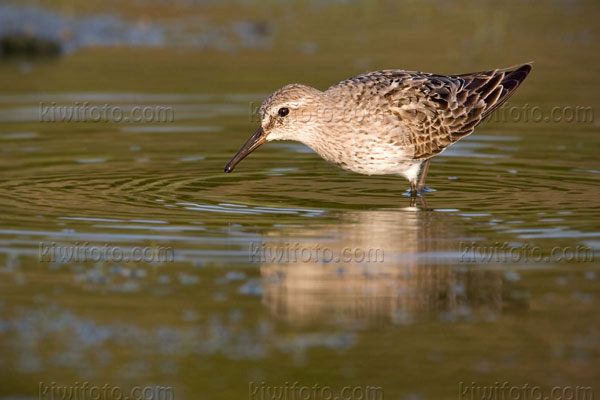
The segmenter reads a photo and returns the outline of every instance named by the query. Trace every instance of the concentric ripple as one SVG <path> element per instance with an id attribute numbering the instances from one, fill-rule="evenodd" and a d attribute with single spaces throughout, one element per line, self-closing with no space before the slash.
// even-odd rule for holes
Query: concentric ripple
<path id="1" fill-rule="evenodd" d="M 156 240 L 178 242 L 181 249 L 210 252 L 222 261 L 237 260 L 248 240 L 284 235 L 292 227 L 308 228 L 302 232 L 316 240 L 328 240 L 335 227 L 351 213 L 393 209 L 398 211 L 387 218 L 405 219 L 409 200 L 404 194 L 408 183 L 400 177 L 361 176 L 332 167 L 301 145 L 288 142 L 265 145 L 242 163 L 234 174 L 223 174 L 222 167 L 249 135 L 251 127 L 230 126 L 229 114 L 240 118 L 246 113 L 245 102 L 258 96 L 160 95 L 106 94 L 86 93 L 86 98 L 126 104 L 134 100 L 171 104 L 187 118 L 186 124 L 154 125 L 116 124 L 52 124 L 28 123 L 35 96 L 1 97 L 5 107 L 18 107 L 24 125 L 18 130 L 0 131 L 0 142 L 4 155 L 0 163 L 4 173 L 0 180 L 0 210 L 3 216 L 2 235 L 9 243 L 16 237 L 30 237 L 29 250 L 45 235 L 73 241 L 79 236 L 108 242 L 128 239 L 132 244 Z M 523 131 L 507 126 L 505 131 L 494 131 L 484 126 L 477 133 L 455 145 L 434 159 L 426 185 L 435 189 L 418 201 L 419 212 L 449 214 L 448 230 L 454 225 L 466 225 L 467 235 L 518 242 L 533 232 L 540 238 L 552 237 L 556 240 L 596 240 L 598 229 L 591 221 L 597 218 L 598 172 L 597 156 L 593 149 L 582 145 L 588 137 L 588 132 L 572 132 L 568 138 L 541 131 Z M 62 101 L 78 97 L 63 93 Z"/>

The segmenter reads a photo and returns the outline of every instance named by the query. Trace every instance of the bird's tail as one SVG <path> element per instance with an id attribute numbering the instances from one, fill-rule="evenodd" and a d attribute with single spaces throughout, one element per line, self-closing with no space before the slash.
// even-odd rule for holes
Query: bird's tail
<path id="1" fill-rule="evenodd" d="M 528 75 L 532 68 L 532 62 L 527 63 L 505 68 L 476 73 L 457 75 L 462 78 L 466 78 L 468 83 L 465 88 L 471 92 L 479 93 L 479 99 L 483 99 L 486 104 L 481 120 L 483 120 L 506 102 L 512 95 Z"/>

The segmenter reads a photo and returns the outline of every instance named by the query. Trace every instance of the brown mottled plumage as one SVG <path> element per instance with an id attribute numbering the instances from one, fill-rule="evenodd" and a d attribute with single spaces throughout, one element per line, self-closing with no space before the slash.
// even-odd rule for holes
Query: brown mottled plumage
<path id="1" fill-rule="evenodd" d="M 448 76 L 400 70 L 387 70 L 367 73 L 342 81 L 323 92 L 304 85 L 294 84 L 283 87 L 268 97 L 261 107 L 261 126 L 226 166 L 225 171 L 230 173 L 237 163 L 264 142 L 275 140 L 295 140 L 304 143 L 328 161 L 347 170 L 370 175 L 392 174 L 405 176 L 410 182 L 413 194 L 422 189 L 430 158 L 440 153 L 455 142 L 472 133 L 475 127 L 500 106 L 512 95 L 531 70 L 530 63 L 519 66 L 482 72 Z M 417 178 L 421 170 L 421 177 L 417 187 Z"/>

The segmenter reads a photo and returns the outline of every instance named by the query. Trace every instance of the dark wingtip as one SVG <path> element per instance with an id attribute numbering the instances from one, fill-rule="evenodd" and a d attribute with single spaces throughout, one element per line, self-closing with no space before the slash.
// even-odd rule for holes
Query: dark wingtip
<path id="1" fill-rule="evenodd" d="M 227 173 L 231 173 L 233 170 L 234 169 L 228 166 L 227 165 L 224 169 L 224 172 Z"/>
<path id="2" fill-rule="evenodd" d="M 496 72 L 502 79 L 497 87 L 502 87 L 502 91 L 499 97 L 494 98 L 482 115 L 482 119 L 484 119 L 497 109 L 508 100 L 528 75 L 532 69 L 532 62 L 497 70 Z"/>
<path id="3" fill-rule="evenodd" d="M 516 80 L 520 83 L 524 80 L 531 71 L 532 69 L 532 65 L 530 64 L 525 64 L 515 70 L 511 71 L 506 74 L 505 80 L 512 79 Z"/>

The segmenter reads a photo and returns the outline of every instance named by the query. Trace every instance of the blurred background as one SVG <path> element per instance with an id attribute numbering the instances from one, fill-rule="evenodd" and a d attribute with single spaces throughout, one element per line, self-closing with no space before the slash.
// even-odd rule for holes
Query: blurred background
<path id="1" fill-rule="evenodd" d="M 339 398 L 434 399 L 479 398 L 475 388 L 507 383 L 511 387 L 535 386 L 566 399 L 580 387 L 600 391 L 600 317 L 599 312 L 600 198 L 599 31 L 600 3 L 590 0 L 517 1 L 255 0 L 20 0 L 0 3 L 0 399 L 59 398 L 61 388 L 110 385 L 128 393 L 135 387 L 171 387 L 174 399 L 272 398 L 253 389 L 291 385 L 330 387 Z M 451 74 L 505 67 L 534 60 L 534 70 L 511 100 L 472 135 L 434 159 L 427 182 L 434 189 L 418 209 L 408 207 L 407 182 L 395 177 L 364 177 L 333 168 L 300 144 L 283 142 L 266 145 L 243 162 L 233 174 L 223 174 L 223 166 L 257 127 L 256 108 L 269 93 L 288 83 L 300 82 L 321 89 L 360 73 L 382 69 L 402 69 Z M 312 248 L 318 244 L 340 255 L 346 248 L 381 251 L 384 260 L 271 259 L 256 248 Z M 106 245 L 129 253 L 134 248 L 162 249 L 172 256 L 142 261 L 118 260 L 113 257 L 62 257 L 55 248 L 99 248 Z M 62 114 L 95 107 L 116 108 L 133 119 L 135 110 L 150 110 L 139 120 Z M 385 397 L 366 397 L 367 387 L 379 388 Z M 343 387 L 358 388 L 351 397 L 341 395 Z M 141 399 L 161 398 L 152 389 Z M 492 248 L 492 260 L 480 255 Z"/>

